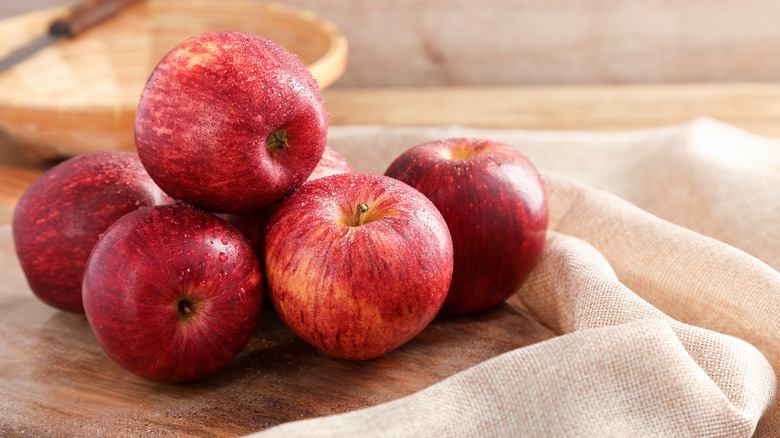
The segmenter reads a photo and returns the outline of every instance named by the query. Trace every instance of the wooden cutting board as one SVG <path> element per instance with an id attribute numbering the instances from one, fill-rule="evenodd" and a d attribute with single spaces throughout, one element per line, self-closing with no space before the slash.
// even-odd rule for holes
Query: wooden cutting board
<path id="1" fill-rule="evenodd" d="M 472 316 L 454 317 L 438 316 L 429 327 L 406 345 L 380 358 L 357 362 L 339 360 L 321 353 L 293 335 L 271 309 L 264 310 L 257 332 L 243 353 L 223 371 L 202 380 L 185 384 L 160 384 L 137 377 L 114 364 L 104 353 L 96 341 L 84 316 L 57 311 L 37 300 L 27 286 L 12 249 L 10 226 L 0 226 L 0 265 L 3 271 L 0 280 L 0 437 L 180 436 L 185 437 L 236 437 L 290 421 L 344 412 L 371 406 L 411 394 L 467 368 L 504 352 L 550 338 L 554 335 L 508 303 Z"/>

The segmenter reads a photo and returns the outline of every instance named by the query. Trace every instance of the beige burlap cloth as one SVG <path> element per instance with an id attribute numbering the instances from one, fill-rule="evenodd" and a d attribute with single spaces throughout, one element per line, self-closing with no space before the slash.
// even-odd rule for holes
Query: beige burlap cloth
<path id="1" fill-rule="evenodd" d="M 478 130 L 461 127 L 414 128 L 332 127 L 329 144 L 347 156 L 359 171 L 381 173 L 398 153 L 425 140 L 462 136 L 493 138 L 514 145 L 527 154 L 545 176 L 551 211 L 550 232 L 544 254 L 530 279 L 511 301 L 560 336 L 503 354 L 400 400 L 344 414 L 284 424 L 252 436 L 260 437 L 327 436 L 465 437 L 482 436 L 780 436 L 780 407 L 775 396 L 780 353 L 780 141 L 758 137 L 711 119 L 698 119 L 684 124 L 642 131 L 600 133 Z"/>

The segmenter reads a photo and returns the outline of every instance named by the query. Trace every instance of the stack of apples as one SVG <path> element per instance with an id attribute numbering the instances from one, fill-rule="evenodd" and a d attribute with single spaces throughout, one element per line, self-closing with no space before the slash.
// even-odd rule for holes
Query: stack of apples
<path id="1" fill-rule="evenodd" d="M 399 347 L 421 332 L 440 313 L 463 314 L 485 310 L 509 298 L 527 277 L 544 244 L 548 218 L 547 197 L 541 176 L 525 156 L 511 146 L 483 139 L 449 139 L 417 145 L 398 157 L 383 175 L 357 173 L 345 159 L 327 145 L 327 112 L 316 81 L 292 53 L 258 35 L 228 31 L 200 34 L 177 45 L 155 66 L 141 95 L 136 118 L 135 139 L 137 153 L 105 151 L 76 156 L 54 167 L 28 188 L 14 210 L 13 233 L 17 253 L 31 289 L 43 301 L 62 310 L 84 313 L 103 351 L 120 365 L 142 377 L 165 382 L 184 382 L 208 376 L 230 363 L 245 347 L 255 332 L 266 292 L 279 317 L 297 335 L 325 353 L 347 360 L 373 359 Z"/>

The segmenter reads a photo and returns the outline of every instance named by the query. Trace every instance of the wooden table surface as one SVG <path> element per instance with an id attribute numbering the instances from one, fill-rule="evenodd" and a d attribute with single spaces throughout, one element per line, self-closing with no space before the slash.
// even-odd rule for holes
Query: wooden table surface
<path id="1" fill-rule="evenodd" d="M 12 287 L 0 288 L 0 417 L 0 436 L 110 436 L 119 432 L 148 435 L 213 436 L 237 436 L 283 422 L 356 409 L 391 400 L 419 390 L 469 366 L 509 350 L 544 340 L 554 335 L 509 304 L 469 317 L 439 317 L 419 336 L 404 347 L 381 358 L 362 362 L 341 361 L 322 355 L 293 336 L 271 311 L 266 311 L 259 331 L 239 358 L 225 370 L 202 381 L 181 385 L 159 385 L 133 376 L 111 363 L 97 344 L 83 316 L 56 311 L 39 302 L 26 287 L 10 249 L 9 223 L 15 201 L 46 165 L 25 163 L 31 167 L 0 162 L 0 242 L 5 244 L 4 269 L 15 272 Z M 711 116 L 758 134 L 780 137 L 780 84 L 699 84 L 557 87 L 487 87 L 411 89 L 329 89 L 324 94 L 333 125 L 368 124 L 411 126 L 460 124 L 474 127 L 558 130 L 620 130 L 646 128 L 687 121 L 698 116 Z M 0 144 L 0 156 L 16 156 L 10 143 Z"/>

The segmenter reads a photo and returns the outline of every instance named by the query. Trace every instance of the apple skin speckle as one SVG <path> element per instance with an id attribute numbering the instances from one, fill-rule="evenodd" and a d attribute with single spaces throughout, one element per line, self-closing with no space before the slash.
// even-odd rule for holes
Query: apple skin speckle
<path id="1" fill-rule="evenodd" d="M 418 191 L 399 181 L 384 176 L 355 173 L 340 173 L 310 181 L 279 204 L 266 228 L 265 253 L 269 295 L 278 314 L 293 332 L 325 353 L 347 360 L 362 360 L 378 357 L 401 346 L 420 332 L 434 319 L 445 299 L 452 274 L 452 242 L 444 220 L 431 202 Z M 357 207 L 363 202 L 369 207 L 361 220 L 356 220 Z"/>
<path id="2" fill-rule="evenodd" d="M 81 286 L 85 264 L 92 248 L 101 234 L 114 222 L 124 215 L 139 208 L 169 203 L 170 199 L 149 177 L 135 154 L 121 151 L 99 151 L 73 157 L 52 168 L 27 188 L 15 207 L 12 226 L 15 249 L 30 288 L 40 300 L 58 309 L 76 313 L 83 313 Z"/>
<path id="3" fill-rule="evenodd" d="M 452 283 L 441 313 L 452 314 L 466 314 L 485 310 L 502 302 L 516 292 L 530 274 L 545 243 L 549 217 L 548 199 L 542 178 L 529 159 L 513 146 L 487 139 L 473 138 L 454 138 L 428 142 L 412 147 L 394 160 L 384 174 L 404 181 L 427 196 L 440 211 L 451 233 L 454 249 L 454 266 Z"/>
<path id="4" fill-rule="evenodd" d="M 180 204 L 143 208 L 126 215 L 109 227 L 90 255 L 84 275 L 83 294 L 86 317 L 99 343 L 108 356 L 123 367 L 144 378 L 165 382 L 184 382 L 206 377 L 225 367 L 245 348 L 256 328 L 262 304 L 262 276 L 259 264 L 247 239 L 232 225 L 210 213 Z"/>
<path id="5" fill-rule="evenodd" d="M 200 34 L 179 44 L 163 57 L 151 74 L 141 95 L 135 121 L 135 143 L 139 157 L 152 178 L 165 192 L 194 206 L 210 211 L 228 213 L 256 210 L 280 200 L 305 182 L 322 156 L 326 141 L 328 115 L 316 81 L 296 56 L 275 43 L 260 36 L 234 31 L 221 31 Z M 269 139 L 287 137 L 286 147 L 268 147 Z"/>

